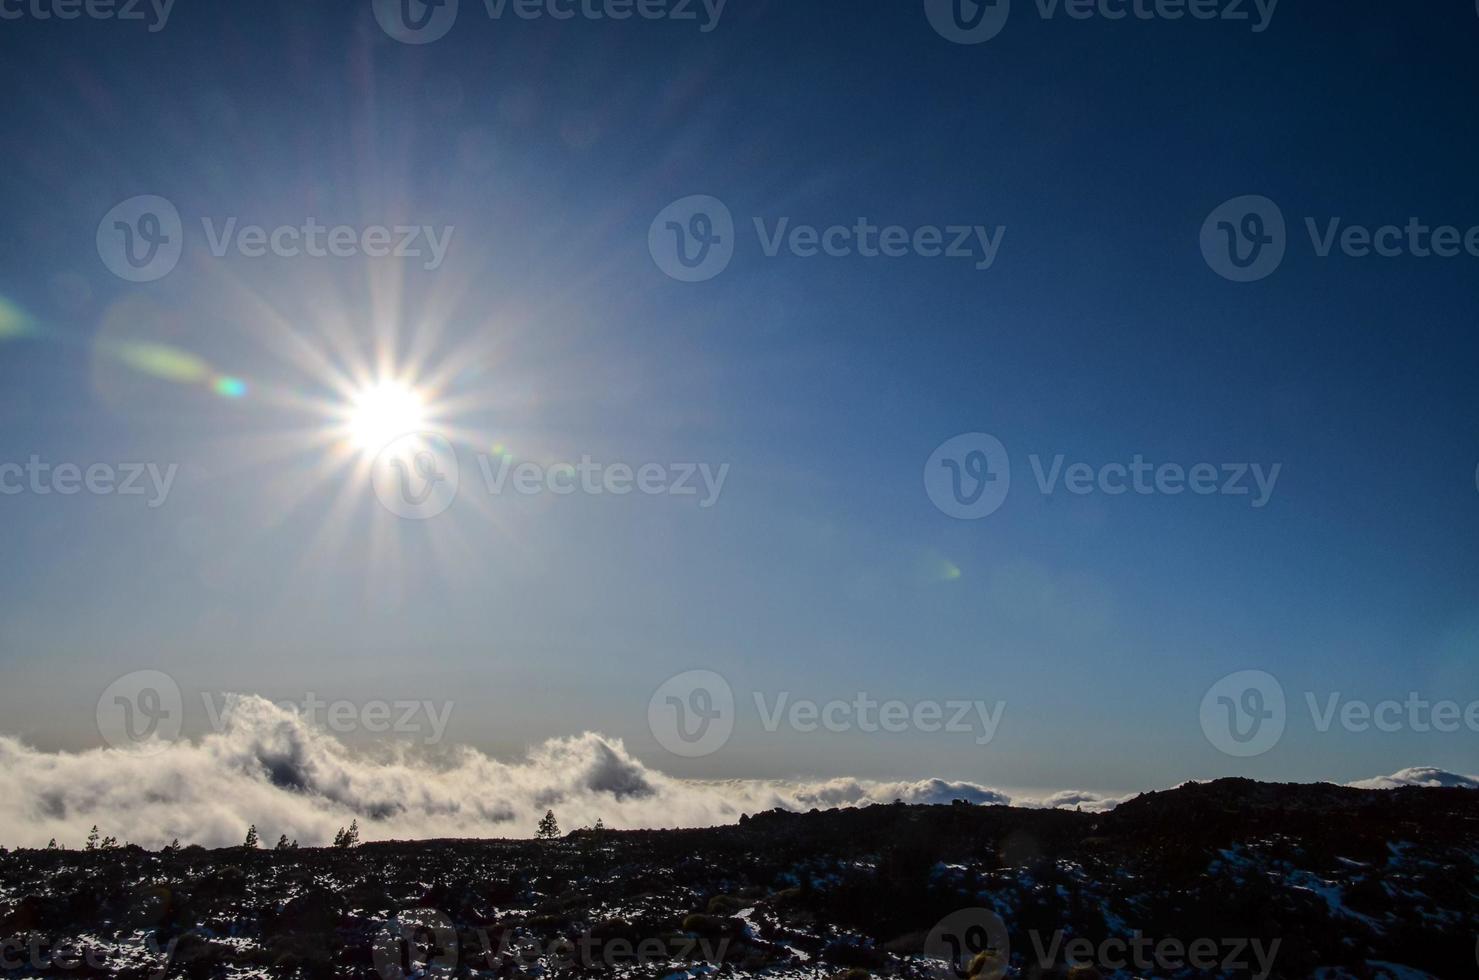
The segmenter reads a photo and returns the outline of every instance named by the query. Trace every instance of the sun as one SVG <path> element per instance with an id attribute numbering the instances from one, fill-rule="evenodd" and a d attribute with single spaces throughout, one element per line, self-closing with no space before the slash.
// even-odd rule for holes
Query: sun
<path id="1" fill-rule="evenodd" d="M 403 434 L 423 430 L 426 426 L 427 405 L 424 397 L 409 385 L 394 381 L 384 381 L 362 389 L 352 397 L 348 417 L 348 430 L 350 441 L 357 449 L 369 453 L 376 453 Z"/>

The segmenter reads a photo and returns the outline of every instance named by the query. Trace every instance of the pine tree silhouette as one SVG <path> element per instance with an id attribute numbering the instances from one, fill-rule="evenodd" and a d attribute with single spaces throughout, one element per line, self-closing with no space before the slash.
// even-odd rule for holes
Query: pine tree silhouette
<path id="1" fill-rule="evenodd" d="M 257 849 L 259 846 L 259 839 L 257 830 L 254 824 L 249 827 L 244 846 L 246 849 Z"/>
<path id="2" fill-rule="evenodd" d="M 557 821 L 552 810 L 548 810 L 546 814 L 539 823 L 536 835 L 537 839 L 544 840 L 552 840 L 561 836 Z"/>

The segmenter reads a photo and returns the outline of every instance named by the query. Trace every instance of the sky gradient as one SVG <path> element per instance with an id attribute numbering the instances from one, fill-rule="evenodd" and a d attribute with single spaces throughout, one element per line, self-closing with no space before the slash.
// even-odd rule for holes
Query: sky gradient
<path id="1" fill-rule="evenodd" d="M 933 30 L 920 4 L 730 2 L 718 23 L 491 18 L 468 0 L 445 38 L 414 46 L 387 37 L 368 4 L 177 3 L 162 27 L 98 20 L 0 22 L 1 136 L 12 151 L 0 188 L 0 462 L 175 464 L 167 499 L 94 493 L 0 495 L 0 732 L 47 752 L 98 747 L 97 699 L 117 676 L 166 671 L 183 690 L 187 735 L 207 730 L 200 692 L 452 702 L 445 740 L 508 759 L 551 738 L 601 732 L 662 773 L 700 779 L 946 778 L 993 786 L 1121 793 L 1219 776 L 1350 781 L 1418 765 L 1479 772 L 1475 733 L 1317 731 L 1304 698 L 1479 700 L 1478 257 L 1320 255 L 1305 223 L 1479 225 L 1478 19 L 1472 5 L 1280 4 L 1265 31 L 1219 21 L 1049 18 L 1020 0 L 999 37 L 955 45 Z M 404 520 L 380 506 L 352 455 L 333 456 L 343 377 L 404 373 L 419 364 L 462 466 L 459 497 L 434 520 Z M 766 698 L 1005 701 L 1005 716 L 988 745 L 958 734 L 764 731 L 754 694 Z M 720 495 L 486 494 L 476 457 L 728 466 Z M 784 218 L 795 224 L 1003 228 L 990 268 L 952 257 L 767 254 L 762 240 Z M 450 228 L 444 261 L 213 253 L 208 230 L 239 225 Z M 1280 467 L 1263 507 L 1250 495 L 1041 493 L 1033 471 L 1077 462 Z M 1288 731 L 1273 750 L 1244 759 L 1217 751 L 1198 721 L 1203 694 L 1223 676 L 1252 668 L 1276 675 L 1290 699 Z M 739 706 L 728 744 L 700 759 L 673 756 L 648 729 L 648 699 L 669 677 L 696 668 L 725 676 Z M 1286 258 L 1267 279 L 1238 284 L 1210 269 L 1198 243 L 1204 221 L 1223 201 L 1253 193 L 1276 201 L 1289 227 Z M 135 284 L 110 273 L 96 245 L 102 217 L 137 194 L 165 197 L 181 215 L 185 254 L 164 278 Z M 934 506 L 921 475 L 937 446 L 972 431 L 995 436 L 1011 461 L 1011 492 L 989 517 L 959 521 Z M 653 217 L 688 195 L 713 195 L 733 214 L 733 260 L 705 282 L 672 279 L 648 251 Z"/>

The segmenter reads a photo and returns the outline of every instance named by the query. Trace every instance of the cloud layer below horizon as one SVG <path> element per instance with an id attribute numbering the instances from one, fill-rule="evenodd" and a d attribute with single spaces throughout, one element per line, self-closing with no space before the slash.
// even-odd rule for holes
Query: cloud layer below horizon
<path id="1" fill-rule="evenodd" d="M 267 846 L 282 834 L 307 846 L 326 845 L 338 829 L 358 819 L 362 840 L 530 836 L 544 810 L 553 809 L 566 830 L 596 822 L 620 829 L 711 826 L 735 822 L 743 814 L 775 809 L 804 810 L 892 802 L 939 805 L 959 798 L 973 803 L 1106 810 L 1119 800 L 1071 790 L 1040 799 L 1016 797 L 979 784 L 932 779 L 894 782 L 848 778 L 792 782 L 745 780 L 710 782 L 678 779 L 642 764 L 618 740 L 590 732 L 543 742 L 517 762 L 502 762 L 469 747 L 456 747 L 434 758 L 389 745 L 381 754 L 357 753 L 291 711 L 256 696 L 230 696 L 217 731 L 194 742 L 179 740 L 146 753 L 105 747 L 76 753 L 39 751 L 11 737 L 0 736 L 0 768 L 11 791 L 0 797 L 0 843 L 13 847 L 41 847 L 53 838 L 66 847 L 80 847 L 92 825 L 120 840 L 155 849 L 174 840 L 212 847 L 239 844 L 253 823 Z M 1479 780 L 1416 768 L 1360 785 L 1479 785 Z"/>
<path id="2" fill-rule="evenodd" d="M 1390 789 L 1408 786 L 1435 788 L 1454 788 L 1479 789 L 1479 776 L 1462 775 L 1430 767 L 1416 767 L 1401 770 L 1393 775 L 1355 781 L 1349 784 L 1354 787 L 1368 789 Z"/>

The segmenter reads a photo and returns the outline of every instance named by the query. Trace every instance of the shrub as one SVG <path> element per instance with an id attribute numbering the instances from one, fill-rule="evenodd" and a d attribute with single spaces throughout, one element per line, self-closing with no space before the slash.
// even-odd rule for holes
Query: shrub
<path id="1" fill-rule="evenodd" d="M 721 935 L 725 929 L 725 920 L 719 916 L 700 913 L 692 913 L 685 917 L 682 923 L 682 931 L 708 937 Z"/>

